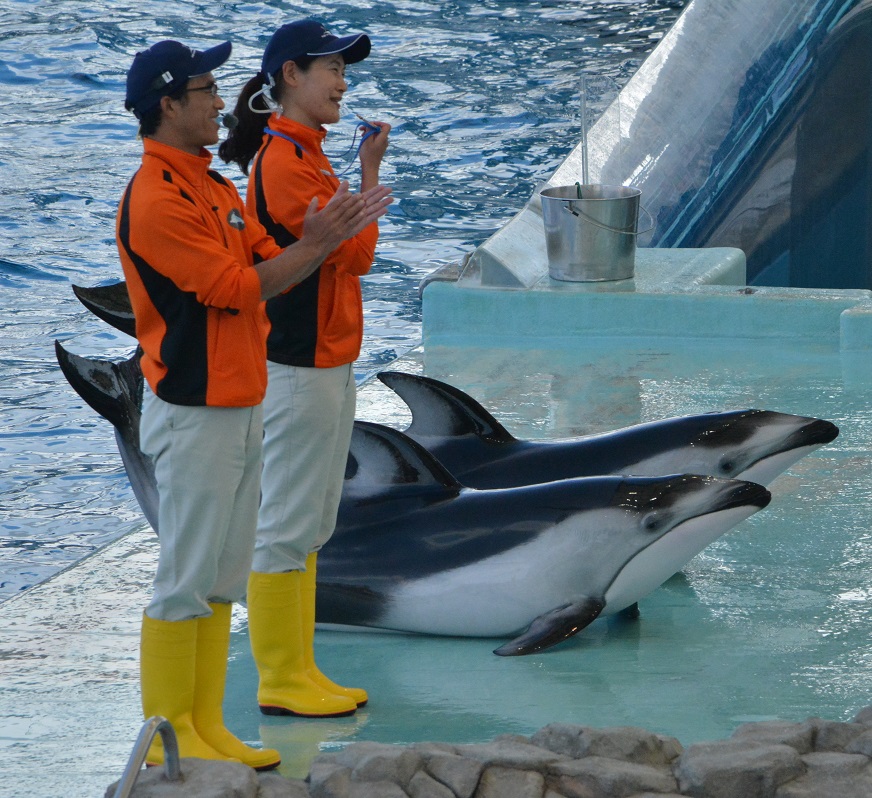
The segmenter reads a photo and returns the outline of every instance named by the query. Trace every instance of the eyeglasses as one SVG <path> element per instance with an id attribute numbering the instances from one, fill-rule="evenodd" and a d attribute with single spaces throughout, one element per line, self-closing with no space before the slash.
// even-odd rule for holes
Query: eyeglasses
<path id="1" fill-rule="evenodd" d="M 219 91 L 218 86 L 216 82 L 211 82 L 201 87 L 191 88 L 185 88 L 184 92 L 206 92 L 210 94 L 213 98 L 218 96 Z"/>

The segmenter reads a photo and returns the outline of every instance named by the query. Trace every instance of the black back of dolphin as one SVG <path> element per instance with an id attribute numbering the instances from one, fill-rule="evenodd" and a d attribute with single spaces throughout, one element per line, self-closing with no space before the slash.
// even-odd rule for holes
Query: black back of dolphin
<path id="1" fill-rule="evenodd" d="M 660 420 L 600 434 L 560 441 L 529 441 L 516 439 L 476 400 L 458 388 L 430 377 L 383 370 L 377 377 L 405 401 L 412 413 L 412 421 L 405 432 L 434 455 L 464 484 L 481 490 L 601 474 L 646 473 L 633 470 L 634 465 L 648 458 L 683 446 L 719 452 L 741 443 L 776 414 L 770 411 L 751 409 L 707 413 Z M 783 442 L 783 451 L 828 443 L 838 436 L 838 428 L 831 422 L 819 419 L 795 417 L 803 426 Z M 726 478 L 740 477 L 745 464 L 715 457 L 717 468 L 698 471 Z"/>

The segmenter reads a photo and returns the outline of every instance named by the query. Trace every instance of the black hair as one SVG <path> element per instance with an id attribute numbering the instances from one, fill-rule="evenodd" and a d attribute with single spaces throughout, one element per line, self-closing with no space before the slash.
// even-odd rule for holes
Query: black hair
<path id="1" fill-rule="evenodd" d="M 226 163 L 236 163 L 247 176 L 251 162 L 260 148 L 267 115 L 254 112 L 249 105 L 252 96 L 262 89 L 267 80 L 263 72 L 259 72 L 242 87 L 233 112 L 238 120 L 236 127 L 229 132 L 227 137 L 218 147 L 218 155 Z M 275 84 L 270 91 L 271 98 L 277 102 L 280 96 L 283 78 L 281 68 L 274 75 Z M 317 56 L 301 56 L 293 60 L 299 69 L 306 72 Z M 268 107 L 262 94 L 252 102 L 255 107 L 266 111 Z"/>
<path id="2" fill-rule="evenodd" d="M 151 135 L 156 132 L 162 120 L 162 110 L 160 100 L 157 104 L 143 112 L 139 117 L 139 125 L 138 134 L 142 137 L 146 137 Z M 167 96 L 174 100 L 183 100 L 186 96 L 187 80 L 183 85 L 163 96 Z"/>

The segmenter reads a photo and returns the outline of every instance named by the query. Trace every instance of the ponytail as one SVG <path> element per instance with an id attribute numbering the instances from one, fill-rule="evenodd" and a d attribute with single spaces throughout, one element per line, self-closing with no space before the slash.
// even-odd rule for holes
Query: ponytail
<path id="1" fill-rule="evenodd" d="M 264 96 L 265 84 L 270 83 L 269 93 L 272 101 L 278 104 L 284 84 L 281 68 L 275 74 L 273 82 L 263 72 L 259 72 L 247 82 L 240 93 L 233 114 L 238 118 L 238 124 L 228 135 L 218 148 L 218 154 L 225 163 L 236 162 L 245 176 L 247 175 L 251 162 L 259 150 L 263 138 L 264 118 L 268 118 L 273 109 Z M 305 55 L 292 59 L 300 70 L 307 72 L 317 56 Z"/>
<path id="2" fill-rule="evenodd" d="M 245 84 L 239 95 L 233 113 L 239 121 L 236 127 L 228 133 L 227 137 L 218 147 L 218 154 L 225 163 L 235 162 L 247 176 L 249 167 L 261 144 L 265 122 L 269 108 L 262 94 L 253 99 L 253 106 L 262 112 L 257 114 L 249 104 L 253 96 L 262 90 L 266 80 L 263 74 L 259 72 Z"/>

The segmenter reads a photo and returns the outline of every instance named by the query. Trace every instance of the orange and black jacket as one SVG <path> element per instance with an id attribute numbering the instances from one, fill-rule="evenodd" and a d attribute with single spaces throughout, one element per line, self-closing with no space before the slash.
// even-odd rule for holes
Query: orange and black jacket
<path id="1" fill-rule="evenodd" d="M 261 402 L 266 388 L 266 338 L 268 327 L 259 278 L 253 264 L 277 256 L 282 250 L 255 219 L 249 216 L 234 185 L 210 168 L 212 155 L 204 149 L 196 156 L 146 138 L 141 166 L 126 188 L 117 214 L 116 238 L 136 322 L 136 335 L 144 351 L 141 363 L 143 373 L 155 395 L 173 404 L 237 407 L 253 406 Z"/>
<path id="2" fill-rule="evenodd" d="M 366 274 L 372 265 L 379 226 L 374 222 L 356 236 L 344 242 L 305 280 L 267 302 L 267 311 L 271 325 L 268 341 L 268 359 L 285 365 L 329 368 L 351 363 L 359 356 L 363 333 L 363 312 L 359 276 Z M 336 191 L 340 183 L 322 149 L 326 130 L 315 130 L 274 114 L 253 165 L 246 200 L 249 212 L 255 215 L 281 246 L 286 246 L 301 238 L 305 213 L 313 197 L 317 196 L 321 209 Z"/>

